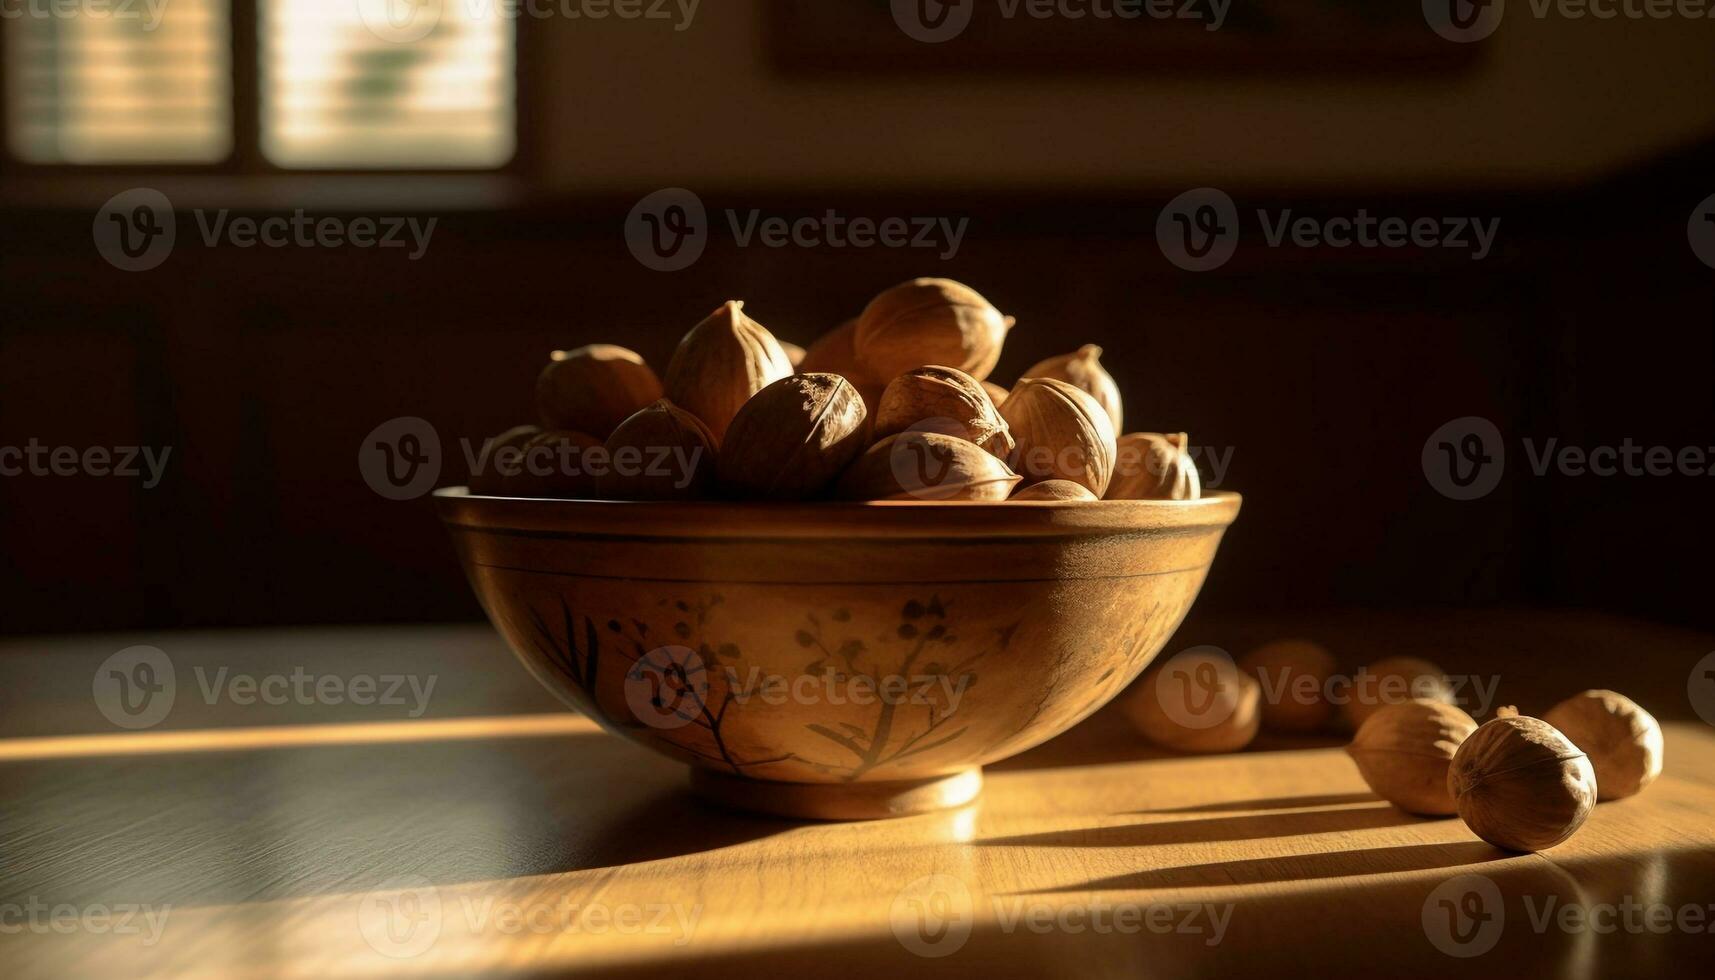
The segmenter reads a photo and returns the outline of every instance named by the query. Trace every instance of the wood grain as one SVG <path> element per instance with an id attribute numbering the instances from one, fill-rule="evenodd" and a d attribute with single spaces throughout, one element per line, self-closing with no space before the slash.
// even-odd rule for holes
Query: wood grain
<path id="1" fill-rule="evenodd" d="M 1140 745 L 1107 710 L 1061 739 L 989 769 L 980 801 L 949 813 L 862 824 L 804 824 L 726 813 L 691 799 L 682 768 L 579 721 L 542 712 L 538 695 L 490 634 L 452 628 L 156 637 L 186 661 L 215 657 L 257 673 L 296 663 L 315 669 L 435 671 L 441 695 L 419 719 L 324 706 L 287 732 L 282 708 L 186 700 L 160 732 L 123 733 L 101 723 L 69 724 L 108 638 L 4 643 L 0 662 L 7 688 L 30 692 L 35 713 L 5 716 L 0 761 L 0 969 L 10 977 L 125 976 L 281 977 L 535 975 L 966 975 L 1268 976 L 1286 970 L 1359 977 L 1703 975 L 1715 948 L 1707 931 L 1537 928 L 1547 902 L 1589 908 L 1632 901 L 1715 917 L 1715 732 L 1695 720 L 1669 723 L 1665 776 L 1640 798 L 1601 806 L 1573 840 L 1542 855 L 1509 855 L 1480 842 L 1457 821 L 1410 818 L 1373 798 L 1331 739 L 1279 742 L 1235 756 L 1172 759 Z M 1495 946 L 1481 956 L 1455 960 L 1432 943 L 1435 888 L 1468 873 L 1494 882 L 1505 918 Z M 159 939 L 20 922 L 31 899 L 44 905 L 169 907 Z M 1545 629 L 1547 620 L 1514 619 L 1519 635 Z M 1612 637 L 1649 633 L 1608 620 Z"/>

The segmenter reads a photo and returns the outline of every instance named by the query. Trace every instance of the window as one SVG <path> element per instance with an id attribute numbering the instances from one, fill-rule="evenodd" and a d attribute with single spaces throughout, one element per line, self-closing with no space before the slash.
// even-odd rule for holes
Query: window
<path id="1" fill-rule="evenodd" d="M 460 0 L 236 0 L 254 7 L 256 52 L 235 50 L 231 0 L 116 0 L 110 4 L 55 4 L 48 0 L 16 0 L 5 26 L 7 143 L 16 158 L 38 164 L 215 164 L 233 157 L 236 110 L 254 114 L 260 158 L 281 168 L 493 168 L 508 162 L 515 148 L 515 34 L 504 4 Z M 233 65 L 256 76 L 240 93 L 255 93 L 256 106 L 234 106 Z"/>
<path id="2" fill-rule="evenodd" d="M 412 6 L 409 0 L 258 0 L 262 5 L 262 147 L 269 161 L 288 167 L 488 167 L 505 163 L 513 151 L 513 22 L 499 15 L 501 4 L 435 0 Z"/>
<path id="3" fill-rule="evenodd" d="M 79 11 L 73 16 L 56 16 L 49 5 L 18 4 L 4 22 L 8 143 L 15 157 L 33 163 L 215 162 L 228 157 L 232 144 L 227 0 L 174 0 L 151 11 L 138 3 L 126 16 Z"/>

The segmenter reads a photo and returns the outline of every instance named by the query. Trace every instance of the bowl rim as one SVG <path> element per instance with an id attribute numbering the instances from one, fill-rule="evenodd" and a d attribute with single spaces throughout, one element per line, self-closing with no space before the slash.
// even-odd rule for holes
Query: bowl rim
<path id="1" fill-rule="evenodd" d="M 442 521 L 451 529 L 593 537 L 778 540 L 809 538 L 981 538 L 1089 536 L 1224 529 L 1236 519 L 1242 504 L 1242 495 L 1232 491 L 1208 491 L 1199 500 L 1010 501 L 990 502 L 960 501 L 780 502 L 726 501 L 662 502 L 525 498 L 473 495 L 463 485 L 434 490 L 433 499 Z"/>

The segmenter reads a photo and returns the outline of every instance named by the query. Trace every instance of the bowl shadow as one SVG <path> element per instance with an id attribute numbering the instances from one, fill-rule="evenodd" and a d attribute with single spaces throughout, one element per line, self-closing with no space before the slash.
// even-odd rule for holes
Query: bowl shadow
<path id="1" fill-rule="evenodd" d="M 1104 890 L 1175 889 L 1240 886 L 1330 880 L 1391 873 L 1468 867 L 1517 857 L 1480 841 L 1430 844 L 1416 844 L 1220 862 L 1151 869 L 1015 894 L 1077 893 Z"/>
<path id="2" fill-rule="evenodd" d="M 986 839 L 978 842 L 983 846 L 1068 847 L 1130 847 L 1252 840 L 1377 829 L 1426 822 L 1385 804 L 1367 807 L 1139 823 L 1120 826 L 1081 828 Z"/>

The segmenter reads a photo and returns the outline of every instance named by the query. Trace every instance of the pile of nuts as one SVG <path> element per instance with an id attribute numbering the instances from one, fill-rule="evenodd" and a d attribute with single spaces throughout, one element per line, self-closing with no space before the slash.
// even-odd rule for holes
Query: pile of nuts
<path id="1" fill-rule="evenodd" d="M 736 301 L 728 301 L 685 334 L 662 377 L 633 351 L 604 343 L 554 354 L 538 378 L 536 398 L 541 425 L 519 426 L 489 441 L 470 479 L 471 493 L 498 496 L 622 500 L 844 500 L 1093 501 L 1101 499 L 1192 500 L 1202 493 L 1185 434 L 1123 433 L 1121 395 L 1094 345 L 1034 365 L 1011 390 L 989 381 L 1014 322 L 968 286 L 946 279 L 916 279 L 883 292 L 858 316 L 803 350 L 780 342 Z"/>
<path id="2" fill-rule="evenodd" d="M 1508 850 L 1534 852 L 1558 845 L 1576 833 L 1597 803 L 1636 795 L 1660 775 L 1664 742 L 1659 723 L 1644 709 L 1616 691 L 1588 690 L 1564 700 L 1537 720 L 1507 706 L 1482 725 L 1453 703 L 1453 690 L 1443 670 L 1426 661 L 1398 656 L 1368 666 L 1344 707 L 1344 721 L 1356 732 L 1346 750 L 1372 791 L 1403 811 L 1422 816 L 1458 816 L 1483 840 Z M 1248 746 L 1262 728 L 1285 735 L 1321 732 L 1336 720 L 1336 706 L 1326 699 L 1336 662 L 1324 647 L 1306 640 L 1267 643 L 1236 663 L 1208 647 L 1185 652 L 1150 672 L 1124 704 L 1135 727 L 1153 742 L 1181 752 L 1233 752 Z M 1201 715 L 1179 710 L 1178 695 L 1160 690 L 1171 672 L 1197 693 Z"/>

